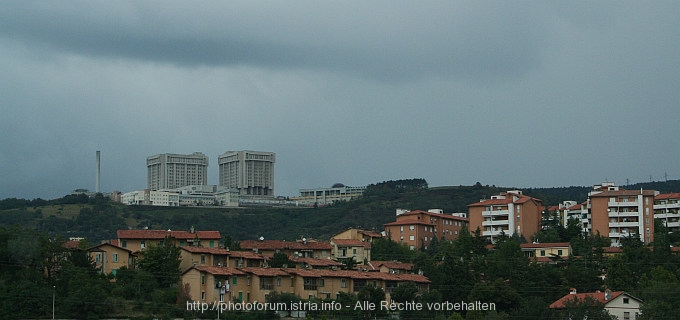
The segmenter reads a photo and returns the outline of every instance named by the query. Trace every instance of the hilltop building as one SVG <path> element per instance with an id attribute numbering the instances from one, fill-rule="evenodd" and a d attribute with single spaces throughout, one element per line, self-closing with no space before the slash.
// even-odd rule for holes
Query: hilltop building
<path id="1" fill-rule="evenodd" d="M 152 190 L 169 189 L 173 189 L 189 185 L 207 185 L 207 169 L 209 161 L 207 156 L 200 152 L 196 152 L 188 155 L 166 153 L 147 157 L 146 162 L 148 174 L 148 189 Z"/>
<path id="2" fill-rule="evenodd" d="M 231 189 L 237 189 L 240 195 L 255 196 L 263 196 L 274 197 L 274 173 L 275 153 L 271 152 L 247 151 L 228 151 L 218 157 L 219 173 L 219 185 Z"/>
<path id="3" fill-rule="evenodd" d="M 329 188 L 303 189 L 299 190 L 300 196 L 291 200 L 297 201 L 301 205 L 317 205 L 321 206 L 331 204 L 338 201 L 349 201 L 357 198 L 363 195 L 366 187 L 351 187 L 338 183 Z"/>
<path id="4" fill-rule="evenodd" d="M 537 232 L 540 228 L 542 213 L 542 201 L 538 199 L 524 195 L 521 190 L 511 190 L 496 196 L 492 196 L 491 199 L 484 199 L 477 203 L 469 204 L 470 231 L 473 232 L 478 228 L 481 230 L 482 234 L 489 242 L 494 243 L 497 238 L 502 234 L 509 236 L 516 234 L 529 237 Z"/>

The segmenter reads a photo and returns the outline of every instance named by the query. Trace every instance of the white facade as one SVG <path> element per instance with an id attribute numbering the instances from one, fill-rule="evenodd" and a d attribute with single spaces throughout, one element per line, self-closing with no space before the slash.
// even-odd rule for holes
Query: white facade
<path id="1" fill-rule="evenodd" d="M 209 161 L 207 156 L 199 152 L 188 155 L 174 154 L 161 154 L 148 157 L 146 161 L 148 174 L 148 188 L 152 190 L 168 189 L 172 189 L 190 185 L 207 185 L 207 169 Z"/>
<path id="2" fill-rule="evenodd" d="M 231 189 L 235 188 L 239 191 L 240 195 L 255 196 L 274 196 L 274 173 L 275 153 L 269 152 L 247 151 L 228 151 L 218 157 L 219 175 L 219 185 Z"/>
<path id="3" fill-rule="evenodd" d="M 680 231 L 680 193 L 674 193 L 670 194 L 660 194 L 655 197 L 654 208 L 654 218 L 661 220 L 668 229 L 669 232 Z"/>
<path id="4" fill-rule="evenodd" d="M 301 205 L 324 205 L 331 204 L 337 201 L 347 201 L 355 199 L 363 195 L 366 187 L 335 186 L 330 188 L 302 189 L 300 191 L 300 196 L 293 199 Z"/>
<path id="5" fill-rule="evenodd" d="M 155 191 L 147 189 L 144 190 L 128 192 L 121 195 L 121 203 L 128 205 L 141 205 L 164 206 L 180 206 L 179 194 L 175 192 L 161 191 Z"/>

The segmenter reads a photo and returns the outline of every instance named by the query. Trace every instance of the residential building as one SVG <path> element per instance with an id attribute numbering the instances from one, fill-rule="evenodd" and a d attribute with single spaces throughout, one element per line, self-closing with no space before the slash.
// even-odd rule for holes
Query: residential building
<path id="1" fill-rule="evenodd" d="M 371 242 L 366 241 L 362 240 L 346 239 L 331 239 L 330 243 L 332 247 L 332 251 L 331 256 L 336 259 L 345 259 L 350 258 L 357 262 L 363 263 L 371 260 Z"/>
<path id="2" fill-rule="evenodd" d="M 655 196 L 654 203 L 654 218 L 661 220 L 668 229 L 669 232 L 675 232 L 680 231 L 680 193 L 669 193 L 667 194 L 659 194 Z"/>
<path id="3" fill-rule="evenodd" d="M 654 209 L 655 197 L 659 192 L 652 190 L 623 190 L 611 183 L 595 186 L 589 194 L 589 218 L 591 233 L 597 233 L 610 238 L 612 246 L 620 246 L 622 239 L 632 236 L 637 237 L 646 244 L 652 243 L 654 234 Z"/>
<path id="4" fill-rule="evenodd" d="M 218 157 L 219 173 L 219 185 L 230 189 L 233 188 L 238 190 L 240 195 L 255 196 L 274 196 L 274 173 L 275 153 L 271 152 L 247 151 L 228 151 Z"/>
<path id="5" fill-rule="evenodd" d="M 365 265 L 361 265 L 356 268 L 361 270 L 366 269 L 369 271 L 376 271 L 384 273 L 399 274 L 406 274 L 411 272 L 414 266 L 414 263 L 407 263 L 396 261 L 370 261 Z"/>
<path id="6" fill-rule="evenodd" d="M 463 228 L 468 226 L 469 220 L 463 213 L 449 214 L 444 214 L 441 209 L 431 209 L 427 211 L 418 210 L 410 211 L 403 209 L 397 209 L 397 214 L 396 221 L 384 225 L 388 237 L 394 241 L 405 244 L 412 250 L 423 248 L 427 248 L 434 238 L 439 239 L 453 240 L 458 237 Z"/>
<path id="7" fill-rule="evenodd" d="M 642 301 L 626 292 L 622 291 L 613 291 L 607 290 L 604 292 L 598 291 L 591 293 L 577 293 L 575 289 L 571 289 L 571 292 L 554 302 L 549 307 L 552 309 L 565 310 L 567 313 L 566 306 L 569 301 L 584 301 L 588 298 L 603 304 L 606 311 L 617 319 L 626 320 L 633 320 L 639 318 Z M 565 318 L 572 318 L 568 315 L 565 315 Z"/>
<path id="8" fill-rule="evenodd" d="M 231 251 L 228 259 L 227 266 L 232 267 L 263 267 L 267 266 L 269 258 L 261 254 L 251 251 Z"/>
<path id="9" fill-rule="evenodd" d="M 181 261 L 180 266 L 180 270 L 186 270 L 193 266 L 228 266 L 229 258 L 231 253 L 228 249 L 203 247 L 182 246 L 180 252 L 180 257 Z"/>
<path id="10" fill-rule="evenodd" d="M 348 239 L 359 240 L 369 242 L 373 242 L 374 239 L 381 238 L 383 237 L 382 234 L 375 231 L 365 230 L 360 229 L 356 228 L 348 228 L 348 229 L 340 232 L 331 237 L 334 239 Z"/>
<path id="11" fill-rule="evenodd" d="M 569 242 L 563 242 L 559 243 L 525 243 L 520 245 L 522 252 L 528 257 L 537 262 L 552 262 L 561 259 L 568 259 L 572 252 L 572 248 Z"/>
<path id="12" fill-rule="evenodd" d="M 88 254 L 92 259 L 97 269 L 104 274 L 116 276 L 118 270 L 123 267 L 130 269 L 134 269 L 136 264 L 136 255 L 130 250 L 126 248 L 123 248 L 113 243 L 103 243 L 87 249 Z"/>
<path id="13" fill-rule="evenodd" d="M 349 201 L 357 198 L 363 195 L 366 187 L 352 187 L 341 184 L 336 184 L 329 188 L 301 189 L 299 197 L 293 198 L 292 200 L 296 201 L 301 205 L 317 205 L 321 206 L 331 204 L 338 201 Z"/>
<path id="14" fill-rule="evenodd" d="M 197 266 L 184 271 L 181 277 L 182 286 L 188 290 L 191 300 L 206 302 L 229 301 L 235 300 L 246 302 L 267 301 L 269 294 L 274 291 L 281 293 L 292 293 L 304 299 L 314 298 L 321 299 L 337 299 L 338 292 L 357 293 L 365 286 L 370 285 L 382 288 L 386 293 L 386 300 L 389 301 L 391 292 L 401 283 L 414 282 L 420 292 L 428 291 L 430 282 L 425 276 L 414 274 L 396 274 L 390 273 L 324 269 L 272 268 L 260 268 L 246 267 L 242 268 Z"/>
<path id="15" fill-rule="evenodd" d="M 516 234 L 523 236 L 527 238 L 539 231 L 542 215 L 542 201 L 538 199 L 524 195 L 521 190 L 511 190 L 473 204 L 468 205 L 469 211 L 470 231 L 474 233 L 478 227 L 481 231 L 482 235 L 491 243 L 495 243 L 496 239 L 502 234 L 509 236 Z"/>
<path id="16" fill-rule="evenodd" d="M 153 230 L 117 230 L 117 236 L 120 247 L 128 249 L 135 253 L 140 251 L 151 245 L 160 245 L 169 236 L 172 240 L 174 245 L 181 247 L 188 246 L 202 246 L 210 248 L 215 248 L 219 247 L 221 237 L 219 231 L 195 231 L 192 226 L 191 231 Z"/>
<path id="17" fill-rule="evenodd" d="M 258 240 L 244 240 L 240 242 L 241 249 L 255 252 L 271 258 L 276 253 L 284 253 L 290 258 L 296 258 L 300 257 L 322 259 L 330 259 L 333 247 L 330 242 L 309 240 L 305 238 L 297 241 L 265 240 L 261 238 Z"/>
<path id="18" fill-rule="evenodd" d="M 173 189 L 190 185 L 207 185 L 207 177 L 208 157 L 199 151 L 188 155 L 166 153 L 147 157 L 146 161 L 148 174 L 148 189 L 154 190 L 167 189 Z"/>

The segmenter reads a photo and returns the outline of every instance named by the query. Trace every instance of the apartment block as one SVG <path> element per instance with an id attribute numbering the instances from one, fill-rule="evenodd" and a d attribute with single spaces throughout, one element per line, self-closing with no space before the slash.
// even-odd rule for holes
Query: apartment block
<path id="1" fill-rule="evenodd" d="M 130 250 L 134 253 L 142 250 L 151 245 L 161 245 L 169 237 L 175 246 L 183 247 L 186 246 L 201 246 L 211 248 L 215 248 L 219 247 L 221 236 L 219 231 L 196 231 L 192 228 L 190 231 L 176 230 L 117 230 L 118 243 L 121 247 Z"/>
<path id="2" fill-rule="evenodd" d="M 456 239 L 459 235 L 463 227 L 468 226 L 469 221 L 464 214 L 444 214 L 442 210 L 438 209 L 433 209 L 426 211 L 419 210 L 411 211 L 398 209 L 397 214 L 396 221 L 384 225 L 387 236 L 394 241 L 405 244 L 412 250 L 424 248 L 427 249 L 434 238 L 452 240 Z"/>
<path id="3" fill-rule="evenodd" d="M 255 196 L 274 196 L 274 175 L 275 153 L 271 152 L 249 151 L 228 151 L 218 157 L 219 175 L 219 185 L 231 189 L 237 189 L 240 195 Z"/>
<path id="4" fill-rule="evenodd" d="M 534 234 L 540 229 L 542 214 L 542 201 L 538 199 L 524 195 L 521 190 L 513 190 L 493 196 L 489 199 L 480 200 L 480 202 L 468 205 L 469 212 L 470 230 L 473 233 L 478 227 L 483 235 L 489 242 L 494 243 L 501 234 L 508 236 L 515 234 L 521 235 L 527 238 Z"/>
<path id="5" fill-rule="evenodd" d="M 652 190 L 623 190 L 611 183 L 606 183 L 595 187 L 589 194 L 589 226 L 592 234 L 599 233 L 610 238 L 613 246 L 621 246 L 621 240 L 627 237 L 637 237 L 646 244 L 652 243 L 654 235 L 654 209 L 655 197 L 659 192 Z"/>
<path id="6" fill-rule="evenodd" d="M 659 194 L 655 196 L 654 203 L 654 218 L 661 220 L 668 229 L 669 232 L 673 232 L 680 231 L 680 193 L 670 193 L 668 194 Z"/>
<path id="7" fill-rule="evenodd" d="M 146 162 L 148 174 L 148 189 L 154 190 L 165 189 L 172 189 L 190 185 L 207 185 L 207 169 L 209 161 L 207 156 L 200 152 L 196 152 L 188 155 L 166 153 L 147 157 Z"/>

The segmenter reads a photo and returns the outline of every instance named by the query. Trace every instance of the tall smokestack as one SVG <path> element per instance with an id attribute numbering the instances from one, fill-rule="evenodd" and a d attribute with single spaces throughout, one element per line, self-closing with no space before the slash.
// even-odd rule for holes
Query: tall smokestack
<path id="1" fill-rule="evenodd" d="M 95 192 L 98 193 L 100 192 L 100 152 L 98 149 L 96 152 L 96 181 Z"/>

